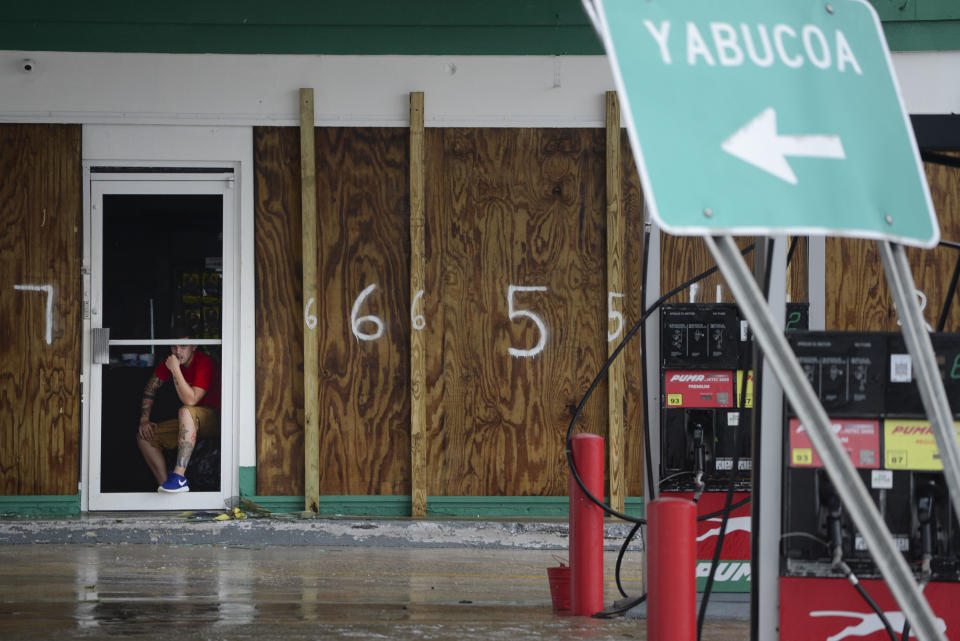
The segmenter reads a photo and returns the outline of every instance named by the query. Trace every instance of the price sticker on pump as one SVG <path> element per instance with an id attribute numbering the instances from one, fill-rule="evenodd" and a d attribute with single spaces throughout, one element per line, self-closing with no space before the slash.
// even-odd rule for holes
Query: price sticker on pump
<path id="1" fill-rule="evenodd" d="M 943 466 L 930 422 L 925 420 L 888 419 L 884 421 L 884 465 L 887 469 L 898 470 L 933 471 L 942 470 Z M 954 421 L 954 428 L 960 441 L 960 422 Z"/>
<path id="2" fill-rule="evenodd" d="M 831 422 L 832 428 L 855 466 L 862 469 L 875 469 L 880 467 L 879 462 L 880 445 L 879 434 L 879 422 L 875 420 L 845 419 L 836 419 Z M 823 464 L 813 447 L 805 427 L 797 418 L 792 418 L 789 423 L 790 467 L 822 468 Z"/>
<path id="3" fill-rule="evenodd" d="M 734 403 L 733 392 L 734 383 L 732 371 L 700 370 L 666 370 L 664 374 L 664 390 L 667 407 L 726 408 L 732 408 Z"/>

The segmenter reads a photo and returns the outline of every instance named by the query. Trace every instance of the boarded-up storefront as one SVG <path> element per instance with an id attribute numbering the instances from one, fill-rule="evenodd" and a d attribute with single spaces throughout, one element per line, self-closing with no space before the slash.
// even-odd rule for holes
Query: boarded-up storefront
<path id="1" fill-rule="evenodd" d="M 427 129 L 425 144 L 426 232 L 424 294 L 412 296 L 409 287 L 408 132 L 402 129 L 317 128 L 319 298 L 315 311 L 320 332 L 320 465 L 322 494 L 410 494 L 409 334 L 413 322 L 425 332 L 428 409 L 427 492 L 432 496 L 564 496 L 568 490 L 563 441 L 574 408 L 607 357 L 608 320 L 604 132 L 596 129 Z M 256 129 L 258 367 L 278 374 L 258 377 L 258 494 L 302 494 L 301 295 L 299 289 L 300 230 L 297 131 L 292 129 Z M 629 154 L 624 153 L 622 176 L 623 209 L 626 220 L 626 288 L 622 312 L 627 321 L 640 317 L 643 201 Z M 641 495 L 642 394 L 638 343 L 627 355 L 627 495 Z M 579 429 L 607 435 L 606 389 L 602 389 L 586 409 Z"/>

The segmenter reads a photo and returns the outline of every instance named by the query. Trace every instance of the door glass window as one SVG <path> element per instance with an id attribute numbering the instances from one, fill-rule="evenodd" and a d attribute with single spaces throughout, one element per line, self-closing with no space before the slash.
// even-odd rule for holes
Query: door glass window
<path id="1" fill-rule="evenodd" d="M 111 346 L 109 362 L 102 370 L 101 465 L 101 493 L 156 491 L 157 484 L 136 444 L 143 388 L 155 369 L 170 353 L 169 345 L 151 345 L 150 341 L 171 338 L 170 331 L 177 323 L 189 326 L 193 338 L 219 342 L 221 335 L 223 197 L 219 195 L 148 195 L 104 194 L 103 201 L 102 327 L 110 328 L 110 339 L 143 341 L 147 344 Z M 219 491 L 220 476 L 219 439 L 199 439 L 187 470 L 191 491 Z M 160 388 L 150 417 L 155 422 L 176 417 L 180 403 L 170 381 Z M 220 345 L 203 345 L 197 348 L 211 356 L 218 367 L 222 364 Z M 175 451 L 167 452 L 169 470 Z"/>

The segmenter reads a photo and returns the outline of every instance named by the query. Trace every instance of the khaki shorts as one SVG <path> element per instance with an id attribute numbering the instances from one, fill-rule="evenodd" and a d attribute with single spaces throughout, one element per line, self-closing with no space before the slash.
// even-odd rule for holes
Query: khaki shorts
<path id="1" fill-rule="evenodd" d="M 203 438 L 218 437 L 220 432 L 219 409 L 208 406 L 187 406 L 197 426 L 197 438 Z M 162 449 L 178 449 L 180 428 L 178 417 L 160 422 L 155 428 L 151 444 Z"/>

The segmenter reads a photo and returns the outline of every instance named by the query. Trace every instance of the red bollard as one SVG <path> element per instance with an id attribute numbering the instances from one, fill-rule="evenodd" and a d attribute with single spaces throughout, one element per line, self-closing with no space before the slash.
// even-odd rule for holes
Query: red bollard
<path id="1" fill-rule="evenodd" d="M 691 500 L 676 498 L 661 498 L 650 502 L 647 512 L 649 538 L 647 551 L 648 605 L 647 638 L 653 641 L 696 641 L 696 579 L 695 574 L 696 540 L 696 506 Z"/>
<path id="2" fill-rule="evenodd" d="M 571 570 L 571 612 L 575 615 L 590 615 L 603 610 L 603 510 L 586 497 L 571 474 L 570 479 L 569 563 Z M 596 497 L 602 500 L 604 496 L 604 439 L 594 434 L 577 434 L 572 439 L 572 451 L 577 470 L 587 489 Z"/>

